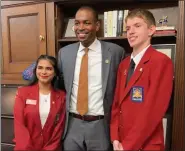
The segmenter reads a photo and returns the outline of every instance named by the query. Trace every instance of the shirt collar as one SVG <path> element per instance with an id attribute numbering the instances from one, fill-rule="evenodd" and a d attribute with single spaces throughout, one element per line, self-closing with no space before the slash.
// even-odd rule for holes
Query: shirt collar
<path id="1" fill-rule="evenodd" d="M 101 46 L 100 42 L 96 37 L 94 41 L 88 48 L 91 50 L 95 50 L 94 51 L 98 50 L 102 47 Z M 81 43 L 80 41 L 79 51 L 85 50 L 83 49 L 85 48 Z M 98 46 L 98 49 L 97 48 Z"/>
<path id="2" fill-rule="evenodd" d="M 146 51 L 150 45 L 150 44 L 146 47 L 139 53 L 134 57 L 132 52 L 131 56 L 131 60 L 132 58 L 133 60 L 136 65 L 139 64 L 140 61 Z"/>

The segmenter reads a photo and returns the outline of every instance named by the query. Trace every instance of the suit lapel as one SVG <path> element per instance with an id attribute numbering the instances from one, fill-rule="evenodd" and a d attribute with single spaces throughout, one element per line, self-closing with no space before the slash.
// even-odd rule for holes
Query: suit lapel
<path id="1" fill-rule="evenodd" d="M 37 83 L 35 86 L 34 84 L 31 88 L 31 90 L 28 96 L 29 99 L 32 99 L 37 100 L 35 114 L 35 122 L 39 129 L 42 130 L 40 117 L 39 108 L 39 102 L 40 104 L 39 97 L 39 87 Z"/>
<path id="2" fill-rule="evenodd" d="M 100 41 L 101 42 L 102 56 L 102 96 L 104 97 L 107 84 L 107 82 L 109 74 L 111 59 L 111 55 L 110 48 L 106 46 L 104 42 Z"/>
<path id="3" fill-rule="evenodd" d="M 150 46 L 146 51 L 144 55 L 141 59 L 133 74 L 130 79 L 126 87 L 122 96 L 120 100 L 120 105 L 124 99 L 130 91 L 132 87 L 138 80 L 141 76 L 144 70 L 145 66 L 145 64 L 149 61 L 151 54 L 153 50 L 154 49 Z M 124 85 L 126 82 L 126 80 L 127 74 L 126 77 L 123 78 L 125 78 L 124 81 Z M 129 65 L 130 61 L 130 57 L 129 56 L 128 67 Z M 127 69 L 127 73 L 128 75 L 128 68 Z"/>
<path id="4" fill-rule="evenodd" d="M 71 51 L 70 58 L 68 58 L 69 60 L 69 64 L 71 65 L 69 69 L 68 75 L 67 75 L 69 83 L 69 87 L 68 88 L 69 92 L 67 93 L 68 95 L 67 97 L 69 98 L 66 100 L 70 100 L 71 92 L 73 84 L 74 75 L 76 62 L 77 55 L 79 47 L 79 43 L 75 43 L 74 46 L 74 51 Z M 69 109 L 70 101 L 67 101 L 66 104 L 67 109 Z"/>
<path id="5" fill-rule="evenodd" d="M 143 71 L 143 68 L 141 66 L 141 64 L 139 68 L 139 65 L 135 70 L 126 87 L 124 91 L 123 95 L 121 99 L 121 100 L 120 104 L 122 101 L 128 93 L 129 91 L 130 93 L 130 90 L 132 87 L 134 85 L 141 75 Z M 126 77 L 127 77 L 126 75 L 124 82 L 124 86 L 126 83 Z"/>
<path id="6" fill-rule="evenodd" d="M 127 76 L 130 62 L 130 57 L 126 58 L 127 60 L 126 59 L 125 69 L 123 69 L 122 73 L 123 71 L 122 81 L 121 79 L 122 83 L 121 84 L 123 88 L 123 91 L 125 89 Z"/>

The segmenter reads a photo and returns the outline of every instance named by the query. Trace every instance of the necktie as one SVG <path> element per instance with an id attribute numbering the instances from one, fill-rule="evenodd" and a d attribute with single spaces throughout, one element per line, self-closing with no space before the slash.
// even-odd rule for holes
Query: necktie
<path id="1" fill-rule="evenodd" d="M 77 100 L 77 110 L 81 116 L 82 115 L 83 115 L 87 113 L 88 109 L 88 48 L 85 48 L 85 53 L 83 57 L 82 58 L 80 70 L 79 79 L 78 89 Z"/>
<path id="2" fill-rule="evenodd" d="M 130 80 L 131 77 L 134 72 L 135 66 L 135 64 L 132 58 L 131 60 L 128 73 L 127 75 L 127 79 L 126 84 L 127 85 L 129 80 Z"/>

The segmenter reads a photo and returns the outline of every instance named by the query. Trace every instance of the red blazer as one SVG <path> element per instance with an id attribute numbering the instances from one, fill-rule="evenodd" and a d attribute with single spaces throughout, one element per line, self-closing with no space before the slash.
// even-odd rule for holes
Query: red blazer
<path id="1" fill-rule="evenodd" d="M 125 87 L 128 68 L 129 68 L 130 58 L 129 56 L 124 60 L 121 63 L 118 70 L 116 90 L 111 114 L 111 140 L 119 140 L 122 144 L 124 150 L 164 150 L 164 145 L 163 130 L 162 119 L 168 107 L 171 96 L 172 91 L 173 75 L 173 65 L 171 60 L 165 55 L 157 51 L 150 46 L 145 53 L 137 67 L 134 72 L 126 87 Z"/>
<path id="2" fill-rule="evenodd" d="M 18 88 L 18 91 L 15 98 L 14 113 L 14 126 L 15 138 L 14 140 L 16 144 L 14 150 L 35 150 L 33 151 L 40 150 L 56 150 L 61 147 L 60 146 L 61 141 L 61 137 L 63 133 L 65 122 L 65 94 L 64 92 L 60 90 L 55 91 L 57 90 L 52 89 L 51 94 L 51 106 L 49 114 L 46 122 L 42 130 L 39 112 L 39 88 L 37 83 L 36 85 L 23 87 Z"/>

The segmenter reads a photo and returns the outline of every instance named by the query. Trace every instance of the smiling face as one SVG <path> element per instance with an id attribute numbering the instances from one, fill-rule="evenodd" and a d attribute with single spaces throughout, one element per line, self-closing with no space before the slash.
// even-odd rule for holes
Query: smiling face
<path id="1" fill-rule="evenodd" d="M 130 45 L 133 49 L 133 51 L 136 50 L 141 50 L 148 46 L 150 44 L 151 36 L 154 34 L 155 30 L 155 26 L 153 25 L 148 25 L 142 18 L 138 17 L 134 17 L 132 18 L 128 18 L 126 22 L 127 38 Z"/>
<path id="2" fill-rule="evenodd" d="M 87 47 L 91 45 L 94 41 L 96 37 L 96 34 L 99 29 L 100 26 L 99 21 L 96 20 L 95 16 L 91 10 L 87 9 L 82 9 L 80 10 L 76 13 L 75 20 L 74 30 L 76 35 L 78 39 L 82 44 L 83 46 Z"/>
<path id="3" fill-rule="evenodd" d="M 38 79 L 38 82 L 44 84 L 50 84 L 53 79 L 53 78 L 55 75 L 54 67 L 53 66 L 49 60 L 45 59 L 41 59 L 38 63 L 36 70 L 36 75 Z"/>

